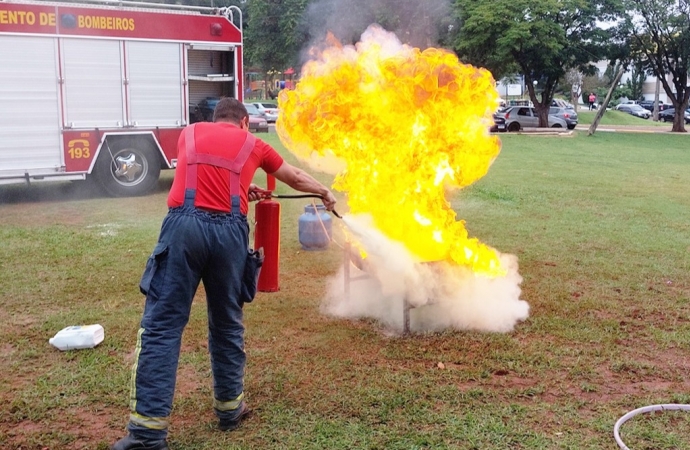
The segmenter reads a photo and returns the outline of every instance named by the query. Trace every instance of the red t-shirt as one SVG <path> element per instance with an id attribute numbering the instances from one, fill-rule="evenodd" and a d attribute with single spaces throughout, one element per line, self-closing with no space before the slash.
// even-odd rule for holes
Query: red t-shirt
<path id="1" fill-rule="evenodd" d="M 210 154 L 231 159 L 236 157 L 245 141 L 247 131 L 241 129 L 234 124 L 223 122 L 200 122 L 195 125 L 195 138 L 196 152 Z M 230 212 L 230 199 L 229 170 L 206 164 L 199 164 L 197 171 L 197 187 L 195 199 L 195 207 L 218 211 Z M 278 170 L 283 163 L 283 158 L 268 144 L 257 138 L 255 145 L 240 174 L 240 182 L 241 210 L 245 215 L 248 210 L 248 203 L 247 192 L 257 168 L 261 167 L 266 173 L 270 174 Z M 185 132 L 181 132 L 178 142 L 178 155 L 177 166 L 174 178 L 167 201 L 169 207 L 178 207 L 184 203 L 184 199 L 187 164 Z"/>

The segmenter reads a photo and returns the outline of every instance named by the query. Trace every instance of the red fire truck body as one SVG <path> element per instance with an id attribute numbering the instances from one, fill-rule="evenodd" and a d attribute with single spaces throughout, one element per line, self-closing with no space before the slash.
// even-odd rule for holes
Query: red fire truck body
<path id="1" fill-rule="evenodd" d="M 207 97 L 231 96 L 243 101 L 241 12 L 237 7 L 223 8 L 187 7 L 138 2 L 97 0 L 98 4 L 55 3 L 16 0 L 0 1 L 0 184 L 93 178 L 111 195 L 138 195 L 147 192 L 156 184 L 161 169 L 175 168 L 178 137 L 183 127 L 190 122 L 190 108 Z"/>

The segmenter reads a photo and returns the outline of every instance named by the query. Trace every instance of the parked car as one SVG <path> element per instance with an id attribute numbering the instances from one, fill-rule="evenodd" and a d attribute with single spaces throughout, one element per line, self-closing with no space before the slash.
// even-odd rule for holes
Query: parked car
<path id="1" fill-rule="evenodd" d="M 615 109 L 632 115 L 639 118 L 648 119 L 650 118 L 652 113 L 638 104 L 625 103 L 627 104 L 619 104 Z"/>
<path id="2" fill-rule="evenodd" d="M 551 105 L 553 107 L 558 107 L 573 110 L 575 109 L 573 105 L 570 103 L 564 100 L 560 99 L 553 99 Z"/>
<path id="3" fill-rule="evenodd" d="M 675 108 L 670 108 L 664 110 L 659 113 L 659 120 L 666 122 L 673 122 L 675 117 Z M 684 114 L 684 119 L 686 124 L 690 123 L 690 113 L 687 109 Z"/>
<path id="4" fill-rule="evenodd" d="M 578 122 L 578 116 L 576 112 L 572 109 L 565 107 L 555 107 L 551 106 L 549 110 L 549 115 L 551 115 L 563 119 L 566 123 L 568 129 L 573 129 L 577 126 Z"/>
<path id="5" fill-rule="evenodd" d="M 641 101 L 640 100 L 639 105 L 648 110 L 653 113 L 654 106 L 654 102 L 652 101 L 644 100 L 646 101 Z M 659 102 L 658 106 L 660 112 L 672 108 L 672 105 Z"/>
<path id="6" fill-rule="evenodd" d="M 266 119 L 264 114 L 260 112 L 258 108 L 254 105 L 250 103 L 244 103 L 244 107 L 245 106 L 249 115 L 249 121 L 250 131 L 255 132 L 268 132 L 268 122 Z"/>
<path id="7" fill-rule="evenodd" d="M 213 121 L 213 114 L 216 106 L 221 99 L 218 97 L 208 97 L 195 105 L 189 105 L 189 116 L 190 124 L 204 121 L 209 122 Z M 249 116 L 249 131 L 254 132 L 268 132 L 268 124 L 265 118 L 264 119 L 253 104 L 248 107 L 246 103 L 245 105 L 248 110 Z M 249 107 L 254 108 L 254 115 L 249 111 Z"/>
<path id="8" fill-rule="evenodd" d="M 268 123 L 275 123 L 278 117 L 279 111 L 278 107 L 275 103 L 256 102 L 251 103 L 256 106 L 261 113 L 262 111 Z"/>
<path id="9" fill-rule="evenodd" d="M 507 131 L 505 118 L 498 114 L 494 114 L 493 117 L 493 124 L 490 128 L 490 132 L 503 132 Z"/>
<path id="10" fill-rule="evenodd" d="M 213 121 L 213 114 L 216 106 L 220 99 L 219 97 L 207 97 L 195 105 L 190 107 L 190 123 L 200 122 L 201 121 L 206 121 L 208 122 Z"/>
<path id="11" fill-rule="evenodd" d="M 506 127 L 508 132 L 515 132 L 527 127 L 539 127 L 539 118 L 536 110 L 534 107 L 524 106 L 515 106 L 507 109 L 502 113 L 500 114 L 506 121 Z M 554 128 L 567 128 L 568 126 L 565 120 L 549 114 L 548 119 L 548 126 Z"/>

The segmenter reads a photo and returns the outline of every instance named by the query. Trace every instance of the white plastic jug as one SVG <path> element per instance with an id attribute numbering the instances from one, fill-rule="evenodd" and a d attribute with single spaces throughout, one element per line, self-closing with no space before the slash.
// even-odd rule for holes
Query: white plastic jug
<path id="1" fill-rule="evenodd" d="M 67 327 L 58 332 L 53 338 L 49 339 L 49 343 L 54 346 L 63 351 L 65 350 L 78 349 L 93 348 L 104 340 L 104 330 L 102 326 L 98 324 L 93 325 L 75 326 Z"/>

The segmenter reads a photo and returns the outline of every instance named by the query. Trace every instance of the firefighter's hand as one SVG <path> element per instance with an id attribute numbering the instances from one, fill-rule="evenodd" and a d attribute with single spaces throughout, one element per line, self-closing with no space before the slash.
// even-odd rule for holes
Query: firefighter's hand
<path id="1" fill-rule="evenodd" d="M 336 203 L 336 199 L 332 192 L 328 191 L 327 194 L 322 196 L 322 201 L 325 207 L 328 211 L 332 211 L 333 210 Z"/>
<path id="2" fill-rule="evenodd" d="M 248 199 L 250 202 L 270 198 L 272 192 L 268 190 L 263 189 L 254 184 L 250 184 L 248 191 Z"/>

